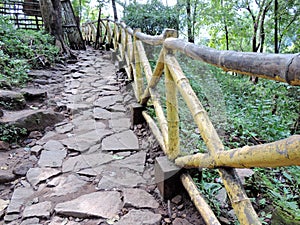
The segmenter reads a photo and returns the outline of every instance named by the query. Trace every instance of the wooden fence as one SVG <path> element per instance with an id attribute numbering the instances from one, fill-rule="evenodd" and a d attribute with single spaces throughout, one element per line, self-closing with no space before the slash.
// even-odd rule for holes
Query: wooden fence
<path id="1" fill-rule="evenodd" d="M 38 30 L 42 29 L 43 26 L 43 22 L 42 17 L 40 10 L 39 1 L 37 0 L 0 0 L 0 15 L 7 15 L 10 19 L 15 24 L 17 28 L 22 29 L 27 29 Z"/>
<path id="2" fill-rule="evenodd" d="M 218 168 L 219 172 L 237 218 L 241 224 L 261 224 L 253 207 L 234 168 L 267 167 L 273 167 L 293 165 L 300 165 L 300 135 L 294 135 L 288 138 L 271 143 L 229 150 L 225 151 L 224 146 L 205 110 L 189 83 L 174 54 L 177 50 L 194 59 L 206 62 L 227 71 L 232 71 L 242 74 L 289 83 L 291 85 L 300 86 L 300 54 L 273 54 L 249 53 L 230 51 L 220 51 L 210 48 L 193 44 L 177 38 L 177 31 L 168 29 L 158 36 L 150 36 L 143 33 L 138 29 L 133 30 L 122 22 L 119 23 L 109 19 L 103 19 L 99 23 L 95 22 L 86 23 L 82 26 L 84 39 L 90 41 L 103 43 L 114 52 L 118 54 L 119 60 L 125 61 L 125 69 L 130 79 L 134 80 L 134 89 L 138 102 L 145 106 L 150 98 L 155 110 L 157 123 L 146 111 L 142 112 L 145 118 L 163 150 L 170 160 L 174 161 L 178 166 L 188 168 Z M 177 96 L 179 91 L 188 107 L 193 118 L 208 149 L 208 153 L 199 153 L 182 157 L 180 155 L 178 101 Z M 191 178 L 188 174 L 182 174 L 181 180 L 198 210 L 207 224 L 221 224 L 216 217 L 197 189 Z M 143 43 L 162 47 L 153 72 L 146 55 Z M 166 93 L 166 117 L 155 88 L 161 78 L 163 73 L 165 80 L 164 86 Z M 101 34 L 96 41 L 96 34 L 101 30 Z M 147 84 L 143 83 L 145 73 Z"/>

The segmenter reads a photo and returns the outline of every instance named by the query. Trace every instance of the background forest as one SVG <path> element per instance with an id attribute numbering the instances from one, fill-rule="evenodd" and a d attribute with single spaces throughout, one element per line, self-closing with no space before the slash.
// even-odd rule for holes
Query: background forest
<path id="1" fill-rule="evenodd" d="M 143 32 L 150 34 L 159 34 L 165 28 L 173 28 L 179 30 L 181 36 L 197 44 L 204 44 L 216 48 L 224 50 L 249 51 L 258 52 L 291 53 L 300 51 L 300 31 L 299 27 L 300 23 L 300 2 L 292 0 L 204 0 L 187 0 L 167 1 L 151 0 L 141 3 L 141 1 L 127 1 L 113 0 L 117 6 L 118 10 L 118 17 L 125 21 L 128 26 L 141 28 Z M 96 20 L 98 11 L 91 7 L 95 4 L 90 0 L 73 0 L 72 2 L 76 12 L 83 20 Z M 107 6 L 110 6 L 111 2 L 107 0 L 98 0 L 98 7 L 101 7 L 105 17 L 111 14 Z"/>

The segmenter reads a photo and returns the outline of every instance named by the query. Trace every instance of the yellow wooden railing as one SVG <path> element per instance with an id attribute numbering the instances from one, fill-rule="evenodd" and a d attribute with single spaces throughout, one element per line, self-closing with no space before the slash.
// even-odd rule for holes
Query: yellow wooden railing
<path id="1" fill-rule="evenodd" d="M 194 59 L 206 62 L 227 71 L 233 71 L 239 73 L 288 83 L 292 85 L 300 86 L 300 54 L 273 54 L 249 53 L 230 51 L 221 51 L 206 47 L 193 44 L 177 38 L 176 30 L 166 29 L 160 36 L 150 36 L 143 33 L 138 29 L 133 30 L 122 22 L 115 22 L 109 19 L 103 19 L 100 23 L 102 34 L 99 40 L 94 40 L 97 32 L 97 22 L 86 23 L 82 26 L 84 39 L 90 41 L 97 41 L 105 45 L 118 55 L 119 59 L 125 62 L 125 69 L 130 79 L 134 80 L 134 92 L 139 103 L 146 106 L 149 99 L 154 106 L 157 122 L 144 110 L 143 115 L 163 150 L 170 160 L 174 161 L 177 166 L 188 168 L 218 168 L 221 177 L 237 217 L 241 224 L 261 224 L 257 215 L 238 177 L 234 168 L 267 167 L 273 167 L 293 165 L 300 165 L 300 135 L 294 135 L 288 138 L 271 143 L 235 149 L 224 151 L 224 146 L 208 116 L 206 111 L 197 97 L 176 58 L 174 53 L 178 51 Z M 180 157 L 178 101 L 177 96 L 179 91 L 188 107 L 193 118 L 208 149 L 208 153 L 201 153 Z M 191 178 L 188 174 L 182 174 L 181 180 L 198 210 L 207 224 L 220 224 L 216 217 L 197 189 Z M 145 52 L 143 43 L 162 47 L 153 72 Z M 158 82 L 162 77 L 164 73 L 166 96 L 166 117 L 155 89 Z M 143 81 L 143 73 L 147 81 L 146 86 Z"/>

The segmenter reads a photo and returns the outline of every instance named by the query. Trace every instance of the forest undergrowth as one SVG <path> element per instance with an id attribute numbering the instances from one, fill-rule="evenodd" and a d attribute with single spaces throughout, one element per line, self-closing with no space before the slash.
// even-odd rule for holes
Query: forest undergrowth
<path id="1" fill-rule="evenodd" d="M 230 149 L 267 143 L 283 139 L 295 134 L 300 134 L 300 88 L 283 83 L 270 80 L 260 79 L 256 85 L 246 76 L 223 71 L 213 66 L 186 57 L 178 53 L 177 58 L 193 89 L 209 116 L 226 149 Z M 284 220 L 282 224 L 294 224 L 300 220 L 299 190 L 300 186 L 300 166 L 295 166 L 275 168 L 251 168 L 254 174 L 247 178 L 244 186 L 249 197 L 263 224 L 274 224 L 274 218 L 279 216 L 278 220 Z M 215 197 L 225 191 L 218 170 L 210 169 L 203 169 L 198 172 L 192 171 L 193 179 L 217 216 L 228 220 L 230 224 L 239 224 L 232 211 L 229 199 L 222 203 Z M 179 93 L 178 98 L 180 125 L 180 147 L 182 155 L 208 152 L 205 144 L 187 106 Z M 165 110 L 165 100 L 164 79 L 161 79 L 157 88 Z M 154 70 L 155 60 L 149 60 Z M 150 108 L 149 113 L 155 117 L 155 112 Z M 152 53 L 147 55 L 151 58 L 156 54 Z"/>
<path id="2" fill-rule="evenodd" d="M 253 84 L 247 76 L 226 72 L 209 65 L 179 56 L 182 67 L 200 101 L 208 112 L 209 116 L 224 144 L 226 149 L 262 144 L 271 142 L 286 138 L 294 134 L 300 134 L 300 88 L 283 83 L 259 78 L 258 84 Z M 251 168 L 254 173 L 246 179 L 245 189 L 263 224 L 275 224 L 274 220 L 287 224 L 300 224 L 300 199 L 299 195 L 300 181 L 300 166 L 295 166 L 275 168 Z M 205 196 L 217 215 L 231 219 L 231 223 L 238 224 L 237 220 L 230 212 L 231 208 L 228 199 L 226 203 L 220 203 L 215 197 L 221 193 L 223 186 L 217 170 L 203 169 L 200 175 L 195 173 L 194 180 L 200 190 Z M 207 152 L 206 147 L 197 130 L 195 123 L 190 122 L 192 119 L 188 110 L 184 103 L 179 108 L 180 113 L 181 149 L 189 149 L 188 154 L 198 152 Z"/>

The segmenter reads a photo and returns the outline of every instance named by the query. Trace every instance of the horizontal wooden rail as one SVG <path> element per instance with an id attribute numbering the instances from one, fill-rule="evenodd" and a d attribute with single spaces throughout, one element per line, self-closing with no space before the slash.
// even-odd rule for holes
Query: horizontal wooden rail
<path id="1" fill-rule="evenodd" d="M 294 165 L 300 165 L 300 135 L 295 135 L 288 138 L 271 143 L 254 146 L 245 146 L 241 148 L 225 151 L 224 146 L 205 109 L 196 95 L 176 58 L 174 52 L 179 51 L 194 59 L 203 61 L 225 70 L 287 83 L 296 86 L 300 86 L 300 54 L 273 54 L 249 53 L 230 51 L 222 51 L 186 42 L 177 38 L 177 30 L 166 29 L 161 35 L 155 36 L 146 35 L 138 29 L 133 30 L 123 22 L 116 22 L 107 18 L 100 21 L 102 34 L 100 38 L 113 52 L 113 57 L 122 61 L 129 78 L 135 80 L 133 85 L 137 101 L 146 107 L 150 103 L 154 108 L 156 118 L 154 119 L 146 112 L 142 113 L 149 126 L 165 154 L 179 166 L 187 168 L 218 168 L 220 176 L 227 192 L 233 208 L 240 223 L 252 225 L 261 224 L 258 217 L 234 168 L 267 167 L 272 167 Z M 179 128 L 180 116 L 178 111 L 177 92 L 182 96 L 207 147 L 209 153 L 201 153 L 185 156 L 180 156 L 180 147 Z M 189 175 L 185 174 L 181 176 L 181 180 L 203 218 L 207 224 L 220 224 L 205 201 L 198 192 L 196 186 Z M 153 73 L 143 45 L 145 43 L 155 46 L 162 45 Z M 164 83 L 166 102 L 165 110 L 161 103 L 156 87 L 164 74 Z M 89 30 L 86 40 L 96 40 L 88 36 L 96 33 Z M 87 24 L 88 30 L 100 26 Z"/>
<path id="2" fill-rule="evenodd" d="M 200 46 L 175 38 L 169 38 L 164 41 L 164 46 L 171 49 L 180 51 L 186 55 L 198 60 L 214 65 L 227 71 L 231 71 L 247 75 L 256 76 L 264 78 L 288 83 L 291 85 L 300 85 L 300 54 L 275 54 L 259 53 L 247 52 L 225 51 L 218 50 L 204 46 Z"/>
<path id="3" fill-rule="evenodd" d="M 178 166 L 188 168 L 207 168 L 228 167 L 239 168 L 262 167 L 276 167 L 283 166 L 296 165 L 300 166 L 300 135 L 294 135 L 289 138 L 266 144 L 259 145 L 253 146 L 247 146 L 240 148 L 226 151 L 218 152 L 214 157 L 209 154 L 204 154 L 200 153 L 193 155 L 176 158 L 175 162 Z"/>

